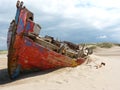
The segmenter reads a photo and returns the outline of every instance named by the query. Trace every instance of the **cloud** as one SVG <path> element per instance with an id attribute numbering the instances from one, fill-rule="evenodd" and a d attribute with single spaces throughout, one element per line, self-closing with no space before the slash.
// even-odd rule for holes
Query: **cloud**
<path id="1" fill-rule="evenodd" d="M 0 36 L 0 50 L 5 50 L 7 47 L 6 41 L 6 37 L 2 36 Z"/>
<path id="2" fill-rule="evenodd" d="M 0 37 L 0 40 L 6 40 L 6 37 Z"/>
<path id="3" fill-rule="evenodd" d="M 35 22 L 39 23 L 40 24 L 42 28 L 41 35 L 50 35 L 56 38 L 59 38 L 63 40 L 66 40 L 78 43 L 81 42 L 97 42 L 105 40 L 107 41 L 116 42 L 120 42 L 120 40 L 116 37 L 119 37 L 120 33 L 120 4 L 119 6 L 120 0 L 74 0 L 23 0 L 26 7 L 34 13 Z M 15 5 L 17 0 L 8 0 L 10 1 L 5 0 L 1 0 L 0 3 L 0 24 L 1 30 L 0 37 L 3 36 L 1 37 L 6 37 L 8 28 L 10 23 L 13 18 L 14 20 L 16 10 Z M 0 42 L 0 43 L 1 44 L 3 42 Z M 3 39 L 0 38 L 0 39 L 1 40 Z M 5 5 L 4 7 L 2 6 Z"/>
<path id="4" fill-rule="evenodd" d="M 103 35 L 96 38 L 105 39 L 108 37 L 105 35 Z"/>

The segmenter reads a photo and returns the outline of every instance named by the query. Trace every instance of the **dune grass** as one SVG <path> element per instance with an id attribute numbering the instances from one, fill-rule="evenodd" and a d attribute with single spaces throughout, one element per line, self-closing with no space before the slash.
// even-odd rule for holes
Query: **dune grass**
<path id="1" fill-rule="evenodd" d="M 92 49 L 96 49 L 98 47 L 95 45 L 93 45 L 88 48 Z"/>
<path id="2" fill-rule="evenodd" d="M 93 43 L 95 44 L 89 43 L 85 45 L 92 49 L 96 49 L 97 47 L 104 48 L 112 48 L 114 46 L 120 46 L 120 44 L 116 44 L 107 42 L 103 42 L 99 43 Z"/>
<path id="3" fill-rule="evenodd" d="M 6 50 L 0 50 L 0 54 L 7 54 L 9 52 Z"/>
<path id="4" fill-rule="evenodd" d="M 101 48 L 109 48 L 113 47 L 114 44 L 112 43 L 102 42 L 104 43 L 97 43 L 97 46 Z"/>
<path id="5" fill-rule="evenodd" d="M 120 46 L 120 44 L 118 43 L 116 43 L 113 45 Z"/>

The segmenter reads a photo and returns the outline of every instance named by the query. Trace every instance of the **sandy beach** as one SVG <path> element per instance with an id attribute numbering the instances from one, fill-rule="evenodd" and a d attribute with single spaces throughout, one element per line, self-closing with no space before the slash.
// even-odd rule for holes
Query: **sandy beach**
<path id="1" fill-rule="evenodd" d="M 20 76 L 17 80 L 13 81 L 9 79 L 7 72 L 7 59 L 6 54 L 1 54 L 0 57 L 0 90 L 27 90 L 25 89 L 32 90 L 120 90 L 120 70 L 119 72 L 120 66 L 120 47 L 116 46 L 113 47 L 109 49 L 101 48 L 97 48 L 92 55 L 91 55 L 89 60 L 92 61 L 88 64 L 85 64 L 78 66 L 74 68 L 68 67 L 55 70 L 44 71 L 29 73 L 26 74 L 26 73 L 20 75 Z M 99 68 L 96 68 L 96 66 L 98 66 L 102 63 L 100 62 L 104 62 L 105 64 L 106 65 Z"/>

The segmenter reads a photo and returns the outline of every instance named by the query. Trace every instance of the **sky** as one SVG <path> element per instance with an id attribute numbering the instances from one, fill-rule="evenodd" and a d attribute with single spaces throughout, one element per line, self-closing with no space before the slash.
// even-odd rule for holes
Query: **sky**
<path id="1" fill-rule="evenodd" d="M 41 36 L 49 35 L 54 37 L 59 40 L 64 40 L 76 43 L 87 43 L 106 42 L 111 42 L 120 43 L 120 0 L 23 0 L 25 6 L 34 13 L 34 21 L 39 24 L 41 25 L 42 29 L 40 33 Z M 9 27 L 9 23 L 14 19 L 16 11 L 16 1 L 18 0 L 0 0 L 0 50 L 3 50 L 7 48 L 6 42 L 7 36 L 7 32 Z"/>

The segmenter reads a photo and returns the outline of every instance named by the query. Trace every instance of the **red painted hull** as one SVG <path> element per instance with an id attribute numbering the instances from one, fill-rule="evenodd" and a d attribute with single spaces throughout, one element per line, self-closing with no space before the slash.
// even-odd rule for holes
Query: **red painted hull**
<path id="1" fill-rule="evenodd" d="M 85 61 L 86 60 L 81 59 L 77 60 L 72 60 L 72 58 L 65 56 L 61 54 L 55 52 L 46 48 L 45 47 L 38 44 L 34 42 L 30 39 L 26 37 L 22 37 L 18 36 L 16 38 L 15 44 L 14 46 L 16 51 L 15 52 L 16 57 L 18 57 L 18 62 L 21 66 L 22 69 L 26 69 L 39 68 L 41 70 L 49 69 L 54 68 L 66 67 L 70 66 L 73 67 L 79 65 Z"/>
<path id="2" fill-rule="evenodd" d="M 16 38 L 14 43 L 14 48 L 13 51 L 9 53 L 9 55 L 8 55 L 8 71 L 9 71 L 9 74 L 11 78 L 13 78 L 17 76 L 14 76 L 14 73 L 16 75 L 16 72 L 18 73 L 18 72 L 20 72 L 20 71 L 24 71 L 24 70 L 30 70 L 31 72 L 32 70 L 34 71 L 36 68 L 37 70 L 47 70 L 47 69 L 55 69 L 55 68 L 61 68 L 61 67 L 74 67 L 79 65 L 83 63 L 86 61 L 83 59 L 81 58 L 77 60 L 74 60 L 71 58 L 67 56 L 61 54 L 54 51 L 50 50 L 44 47 L 44 46 L 42 46 L 40 44 L 33 42 L 34 41 L 27 37 L 20 36 L 20 35 L 16 36 Z M 18 70 L 18 68 L 20 69 Z M 18 71 L 16 71 L 17 69 Z M 19 67 L 18 67 L 19 66 Z"/>

